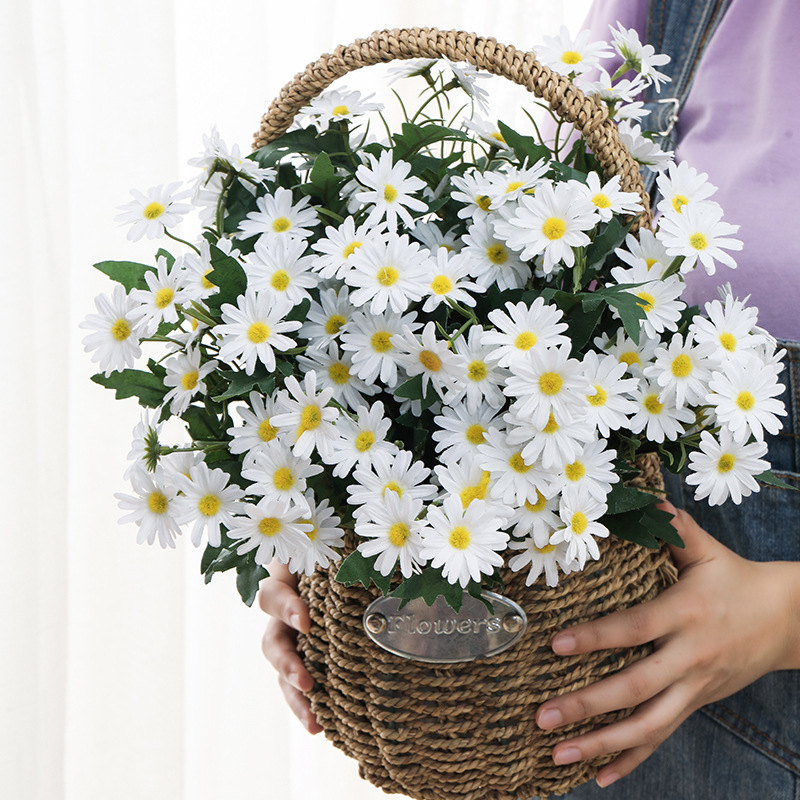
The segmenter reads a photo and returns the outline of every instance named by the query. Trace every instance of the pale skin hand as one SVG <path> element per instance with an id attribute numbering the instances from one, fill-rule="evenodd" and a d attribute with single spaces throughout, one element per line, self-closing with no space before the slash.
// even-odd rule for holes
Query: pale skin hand
<path id="1" fill-rule="evenodd" d="M 657 648 L 650 656 L 604 681 L 543 704 L 536 714 L 540 727 L 550 729 L 619 708 L 639 707 L 628 719 L 561 743 L 554 750 L 554 761 L 564 764 L 621 751 L 620 755 L 598 773 L 598 783 L 604 787 L 638 767 L 696 708 L 731 694 L 772 670 L 800 668 L 800 564 L 784 562 L 751 562 L 741 558 L 707 534 L 685 513 L 664 502 L 660 507 L 677 515 L 674 524 L 686 544 L 686 550 L 673 548 L 673 555 L 680 572 L 679 582 L 652 601 L 561 632 L 552 641 L 556 654 L 584 653 L 606 648 L 629 647 L 653 640 Z M 272 617 L 262 640 L 263 653 L 279 673 L 279 682 L 290 708 L 311 734 L 321 731 L 301 690 L 309 691 L 314 682 L 296 651 L 296 631 L 307 631 L 310 623 L 307 606 L 296 592 L 296 579 L 284 566 L 273 566 L 259 593 L 259 606 Z M 562 719 L 545 718 L 550 711 L 557 711 Z"/>
<path id="2" fill-rule="evenodd" d="M 701 529 L 689 515 L 664 502 L 659 507 L 676 515 L 673 523 L 686 545 L 685 550 L 671 548 L 680 573 L 679 582 L 651 601 L 560 632 L 551 641 L 556 654 L 576 654 L 655 642 L 653 654 L 601 682 L 544 703 L 537 712 L 537 721 L 541 728 L 552 729 L 609 711 L 636 707 L 634 713 L 624 720 L 558 744 L 552 753 L 556 764 L 566 764 L 617 752 L 621 753 L 597 774 L 598 785 L 607 786 L 635 769 L 697 708 L 732 694 L 772 670 L 800 668 L 800 564 L 785 562 L 752 562 L 738 556 Z"/>

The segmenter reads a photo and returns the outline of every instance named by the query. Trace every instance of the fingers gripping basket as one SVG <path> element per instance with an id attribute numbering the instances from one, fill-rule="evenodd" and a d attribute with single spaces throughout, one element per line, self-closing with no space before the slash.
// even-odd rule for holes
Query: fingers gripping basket
<path id="1" fill-rule="evenodd" d="M 360 775 L 385 790 L 424 800 L 503 800 L 560 794 L 592 778 L 610 757 L 576 765 L 556 766 L 551 759 L 554 744 L 629 714 L 623 710 L 551 732 L 539 730 L 534 714 L 544 700 L 593 683 L 648 654 L 649 646 L 573 657 L 556 657 L 548 645 L 559 629 L 653 598 L 677 577 L 666 551 L 652 551 L 614 538 L 600 543 L 601 559 L 563 579 L 558 587 L 525 586 L 525 574 L 504 570 L 505 594 L 522 606 L 530 623 L 517 645 L 495 656 L 461 664 L 432 665 L 395 656 L 372 643 L 363 632 L 363 613 L 380 592 L 335 582 L 336 567 L 300 580 L 300 589 L 311 608 L 311 630 L 298 644 L 316 685 L 309 695 L 313 710 L 330 741 L 360 762 Z M 285 87 L 263 118 L 254 146 L 261 147 L 285 133 L 297 111 L 339 77 L 362 66 L 399 59 L 447 57 L 508 78 L 549 103 L 556 113 L 580 131 L 608 176 L 619 175 L 623 189 L 638 192 L 648 206 L 638 166 L 620 142 L 615 127 L 600 106 L 585 97 L 569 81 L 537 63 L 534 55 L 464 32 L 421 29 L 382 31 L 321 57 Z M 641 487 L 663 488 L 657 458 L 647 456 L 639 462 Z"/>

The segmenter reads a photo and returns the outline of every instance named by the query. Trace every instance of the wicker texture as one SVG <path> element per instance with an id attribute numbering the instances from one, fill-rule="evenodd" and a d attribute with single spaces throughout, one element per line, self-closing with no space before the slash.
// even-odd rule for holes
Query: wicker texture
<path id="1" fill-rule="evenodd" d="M 300 593 L 310 603 L 311 631 L 297 643 L 316 685 L 309 695 L 314 713 L 332 743 L 359 761 L 360 775 L 385 790 L 420 800 L 506 800 L 562 794 L 592 778 L 611 757 L 565 766 L 555 766 L 551 750 L 558 742 L 630 714 L 623 710 L 554 731 L 540 731 L 535 722 L 536 709 L 547 699 L 593 683 L 650 653 L 651 645 L 572 657 L 555 656 L 549 645 L 553 635 L 561 629 L 653 598 L 678 577 L 667 550 L 653 551 L 616 539 L 600 540 L 600 561 L 588 563 L 584 571 L 563 577 L 558 587 L 525 586 L 525 573 L 504 572 L 505 595 L 519 603 L 528 615 L 529 627 L 517 645 L 500 654 L 469 663 L 437 666 L 403 659 L 375 646 L 363 632 L 363 612 L 380 592 L 336 583 L 336 567 L 300 579 Z M 320 57 L 283 88 L 262 119 L 254 140 L 254 150 L 274 140 L 287 130 L 295 114 L 336 79 L 360 67 L 398 59 L 446 57 L 453 61 L 465 61 L 524 86 L 580 131 L 608 176 L 620 175 L 623 190 L 637 192 L 650 209 L 638 166 L 620 141 L 617 130 L 602 108 L 564 78 L 538 63 L 534 55 L 466 32 L 417 28 L 380 31 Z M 649 488 L 663 489 L 657 458 L 648 455 L 638 462 L 642 476 L 632 483 Z"/>

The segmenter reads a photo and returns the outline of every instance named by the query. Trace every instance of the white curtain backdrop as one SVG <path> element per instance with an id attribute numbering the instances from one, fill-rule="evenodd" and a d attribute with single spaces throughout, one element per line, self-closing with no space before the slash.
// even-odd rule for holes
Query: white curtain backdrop
<path id="1" fill-rule="evenodd" d="M 88 380 L 93 371 L 77 324 L 94 309 L 93 297 L 111 284 L 90 265 L 104 259 L 152 260 L 153 243 L 130 244 L 113 221 L 117 206 L 129 199 L 128 191 L 191 176 L 185 161 L 201 150 L 201 135 L 216 124 L 224 138 L 247 149 L 260 115 L 283 84 L 319 54 L 379 28 L 419 25 L 472 30 L 527 49 L 565 24 L 575 33 L 588 8 L 589 0 L 396 0 L 368 1 L 183 0 L 0 0 L 0 153 L 2 353 L 2 572 L 0 576 L 0 796 L 17 800 L 214 800 L 229 798 L 364 800 L 387 796 L 357 777 L 356 765 L 323 740 L 308 736 L 287 710 L 259 647 L 264 616 L 242 604 L 227 574 L 204 586 L 199 571 L 200 553 L 183 540 L 176 552 L 137 546 L 134 528 L 119 527 L 114 491 L 128 491 L 121 478 L 138 410 L 134 400 L 122 402 Z"/>

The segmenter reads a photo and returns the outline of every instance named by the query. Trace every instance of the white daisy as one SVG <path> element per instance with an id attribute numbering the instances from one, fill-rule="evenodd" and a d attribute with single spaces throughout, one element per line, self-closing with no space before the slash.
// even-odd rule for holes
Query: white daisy
<path id="1" fill-rule="evenodd" d="M 302 197 L 295 205 L 291 191 L 282 187 L 277 187 L 272 195 L 268 193 L 258 198 L 256 204 L 258 211 L 250 212 L 239 225 L 240 238 L 249 238 L 253 236 L 264 236 L 269 240 L 281 237 L 295 237 L 305 239 L 311 234 L 317 221 L 317 216 L 307 197 Z"/>
<path id="2" fill-rule="evenodd" d="M 89 314 L 79 327 L 94 332 L 87 335 L 82 341 L 85 351 L 92 353 L 91 362 L 96 362 L 107 378 L 113 372 L 121 371 L 127 367 L 133 367 L 141 354 L 134 313 L 137 303 L 126 294 L 122 285 L 116 284 L 111 296 L 100 294 L 94 299 L 98 314 Z"/>
<path id="3" fill-rule="evenodd" d="M 274 349 L 285 351 L 295 346 L 295 342 L 283 333 L 297 330 L 302 324 L 298 321 L 286 321 L 284 318 L 289 309 L 282 301 L 278 306 L 269 295 L 248 290 L 237 301 L 237 306 L 224 303 L 221 307 L 223 324 L 215 326 L 215 334 L 221 337 L 219 358 L 226 363 L 233 364 L 242 358 L 246 374 L 252 374 L 257 361 L 261 361 L 269 372 L 274 372 L 276 367 Z"/>
<path id="4" fill-rule="evenodd" d="M 498 363 L 501 367 L 511 367 L 525 360 L 528 355 L 539 350 L 560 346 L 569 343 L 569 339 L 563 335 L 568 326 L 562 321 L 563 313 L 555 305 L 545 304 L 543 298 L 537 297 L 530 306 L 522 302 L 515 304 L 509 302 L 505 303 L 506 313 L 499 309 L 493 309 L 488 315 L 488 319 L 497 330 L 486 330 L 483 334 L 482 340 L 484 344 L 495 349 Z"/>
<path id="5" fill-rule="evenodd" d="M 657 348 L 655 352 L 655 362 L 644 370 L 645 377 L 663 387 L 659 400 L 669 398 L 675 401 L 678 407 L 702 404 L 708 391 L 708 383 L 711 374 L 708 368 L 707 349 L 693 346 L 691 333 L 685 339 L 679 334 L 674 334 L 668 346 Z"/>
<path id="6" fill-rule="evenodd" d="M 165 386 L 172 387 L 164 398 L 164 403 L 170 402 L 170 409 L 173 415 L 180 416 L 188 407 L 194 396 L 198 393 L 205 396 L 206 390 L 204 379 L 218 367 L 218 361 L 212 360 L 201 363 L 202 355 L 199 348 L 190 348 L 186 352 L 169 359 L 165 364 L 167 372 L 164 381 Z"/>
<path id="7" fill-rule="evenodd" d="M 589 172 L 584 190 L 588 199 L 597 210 L 598 215 L 602 221 L 608 222 L 614 214 L 636 214 L 643 211 L 639 195 L 635 192 L 625 192 L 620 189 L 621 178 L 617 175 L 608 180 L 605 184 L 601 184 L 600 176 L 594 172 Z"/>
<path id="8" fill-rule="evenodd" d="M 289 560 L 289 570 L 294 573 L 302 572 L 307 576 L 312 575 L 318 566 L 324 569 L 332 562 L 337 563 L 342 557 L 336 549 L 344 546 L 344 532 L 339 526 L 340 518 L 335 516 L 327 498 L 317 503 L 310 489 L 305 496 L 305 504 L 309 509 L 307 521 L 311 523 L 311 530 L 306 532 L 307 541 L 304 549 Z"/>
<path id="9" fill-rule="evenodd" d="M 490 210 L 497 210 L 501 208 L 507 203 L 516 203 L 523 194 L 533 194 L 535 189 L 542 181 L 549 168 L 547 161 L 543 159 L 536 162 L 531 166 L 527 166 L 527 159 L 520 168 L 509 165 L 501 171 L 497 171 L 484 173 L 484 177 L 489 180 L 489 189 L 488 193 L 492 201 L 490 205 Z"/>
<path id="10" fill-rule="evenodd" d="M 279 430 L 269 422 L 275 411 L 274 398 L 263 395 L 256 391 L 251 391 L 249 395 L 249 406 L 241 406 L 236 409 L 243 421 L 243 425 L 228 428 L 226 432 L 232 438 L 229 444 L 230 451 L 234 454 L 246 453 L 262 447 L 267 443 L 273 441 L 278 436 Z"/>
<path id="11" fill-rule="evenodd" d="M 566 575 L 573 571 L 573 560 L 567 558 L 568 546 L 566 542 L 537 545 L 534 537 L 530 536 L 521 541 L 511 541 L 508 549 L 522 551 L 509 559 L 508 566 L 513 571 L 521 571 L 531 565 L 524 585 L 529 586 L 536 582 L 543 571 L 546 584 L 551 587 L 558 586 L 558 571 L 559 567 Z"/>
<path id="12" fill-rule="evenodd" d="M 586 444 L 576 459 L 565 465 L 563 472 L 556 476 L 551 485 L 553 489 L 561 491 L 570 491 L 579 487 L 585 487 L 590 496 L 603 502 L 614 484 L 621 480 L 613 468 L 613 462 L 617 454 L 615 450 L 606 448 L 606 440 L 599 439 Z"/>
<path id="13" fill-rule="evenodd" d="M 345 275 L 345 282 L 356 290 L 350 296 L 352 304 L 360 307 L 369 303 L 370 313 L 374 315 L 382 313 L 390 306 L 395 313 L 403 313 L 410 303 L 420 300 L 425 292 L 425 280 L 428 268 L 428 252 L 421 249 L 416 242 L 410 242 L 407 235 L 390 234 L 385 238 L 368 240 L 353 254 L 351 268 Z"/>
<path id="14" fill-rule="evenodd" d="M 441 58 L 437 64 L 442 68 L 446 67 L 451 70 L 457 83 L 469 96 L 474 102 L 482 113 L 488 113 L 488 91 L 478 85 L 477 80 L 490 77 L 489 73 L 482 73 L 474 66 L 468 62 L 453 62 L 446 58 Z"/>
<path id="15" fill-rule="evenodd" d="M 480 500 L 475 500 L 465 508 L 458 496 L 448 496 L 440 507 L 429 506 L 426 519 L 427 525 L 423 532 L 422 558 L 429 559 L 432 567 L 441 568 L 443 576 L 452 584 L 458 583 L 465 588 L 470 580 L 480 582 L 482 574 L 493 574 L 494 568 L 503 565 L 502 553 L 508 541 L 508 534 L 501 530 L 505 520 L 496 514 L 496 509 Z"/>
<path id="16" fill-rule="evenodd" d="M 244 265 L 248 289 L 265 294 L 277 302 L 281 300 L 290 306 L 295 306 L 310 296 L 307 290 L 317 286 L 319 279 L 310 269 L 314 259 L 310 256 L 304 256 L 307 244 L 301 239 L 281 237 L 270 239 L 261 236 L 256 242 L 254 252 L 249 255 Z"/>
<path id="17" fill-rule="evenodd" d="M 355 193 L 354 198 L 359 202 L 373 206 L 364 225 L 371 226 L 385 218 L 389 229 L 396 230 L 398 216 L 410 228 L 414 227 L 414 221 L 409 211 L 423 212 L 427 210 L 427 205 L 422 201 L 410 195 L 419 191 L 426 185 L 417 177 L 408 177 L 412 165 L 402 160 L 393 165 L 392 154 L 389 150 L 384 150 L 379 159 L 368 153 L 369 166 L 362 165 L 357 168 L 355 178 L 367 189 Z"/>
<path id="18" fill-rule="evenodd" d="M 189 477 L 179 474 L 174 475 L 175 486 L 183 495 L 174 499 L 176 521 L 180 524 L 192 524 L 191 540 L 195 546 L 199 546 L 205 531 L 210 546 L 217 547 L 221 544 L 221 524 L 230 529 L 234 523 L 234 515 L 240 512 L 244 493 L 237 485 L 229 485 L 229 476 L 222 469 L 211 469 L 203 462 L 191 468 Z"/>
<path id="19" fill-rule="evenodd" d="M 274 180 L 276 173 L 275 169 L 262 167 L 252 157 L 242 157 L 239 146 L 235 144 L 229 148 L 214 126 L 209 134 L 203 134 L 204 151 L 198 156 L 188 160 L 188 164 L 201 170 L 196 180 L 199 187 L 207 183 L 218 163 L 228 167 L 259 182 Z"/>
<path id="20" fill-rule="evenodd" d="M 587 245 L 591 241 L 585 232 L 594 228 L 599 218 L 596 209 L 580 189 L 581 184 L 571 181 L 553 185 L 546 181 L 538 187 L 534 196 L 522 195 L 518 206 L 508 220 L 500 220 L 495 225 L 496 233 L 505 238 L 508 246 L 520 252 L 522 259 L 529 259 L 543 254 L 543 269 L 546 275 L 552 273 L 558 264 L 562 263 L 569 267 L 573 267 L 575 260 L 573 248 Z"/>
<path id="21" fill-rule="evenodd" d="M 640 323 L 643 331 L 652 339 L 658 339 L 663 331 L 676 331 L 681 314 L 686 305 L 680 298 L 684 288 L 683 282 L 679 276 L 674 275 L 668 278 L 651 282 L 625 290 L 640 299 L 638 305 L 645 311 L 645 317 Z"/>
<path id="22" fill-rule="evenodd" d="M 458 211 L 458 217 L 463 219 L 470 218 L 474 221 L 484 219 L 491 214 L 490 210 L 491 200 L 488 193 L 491 188 L 491 183 L 487 176 L 477 172 L 473 172 L 460 176 L 451 176 L 451 182 L 457 191 L 451 192 L 451 198 L 465 206 Z"/>
<path id="23" fill-rule="evenodd" d="M 245 459 L 241 475 L 252 483 L 248 493 L 262 495 L 271 499 L 284 498 L 287 502 L 301 507 L 305 506 L 305 494 L 307 486 L 307 479 L 321 473 L 324 468 L 311 462 L 310 458 L 295 456 L 290 448 L 277 440 L 273 440 L 256 449 L 250 450 Z"/>
<path id="24" fill-rule="evenodd" d="M 543 36 L 543 43 L 538 45 L 533 48 L 540 63 L 564 75 L 579 75 L 591 70 L 599 65 L 601 59 L 608 58 L 613 55 L 607 43 L 602 41 L 590 42 L 591 32 L 583 29 L 574 39 L 570 34 L 566 26 L 562 25 L 558 37 Z"/>
<path id="25" fill-rule="evenodd" d="M 444 233 L 434 222 L 419 222 L 408 232 L 412 237 L 434 254 L 441 248 L 446 249 L 448 253 L 456 253 L 460 251 L 461 247 L 461 241 L 453 228 Z"/>
<path id="26" fill-rule="evenodd" d="M 190 204 L 179 202 L 188 196 L 189 192 L 185 190 L 181 191 L 183 185 L 180 181 L 168 184 L 149 188 L 145 194 L 133 188 L 130 193 L 135 199 L 119 207 L 122 212 L 114 218 L 118 223 L 131 225 L 126 237 L 132 241 L 139 241 L 144 235 L 149 239 L 161 238 L 167 228 L 172 228 L 179 224 L 184 216 L 193 209 Z"/>
<path id="27" fill-rule="evenodd" d="M 594 390 L 594 394 L 587 394 L 588 407 L 584 412 L 586 421 L 595 426 L 602 437 L 607 438 L 612 431 L 626 426 L 629 415 L 635 412 L 636 408 L 629 395 L 637 387 L 637 381 L 632 378 L 624 378 L 628 365 L 613 355 L 599 355 L 592 350 L 584 355 L 582 363 L 587 377 Z"/>
<path id="28" fill-rule="evenodd" d="M 469 292 L 481 293 L 485 288 L 467 280 L 470 265 L 459 254 L 451 258 L 446 248 L 441 247 L 436 250 L 435 256 L 428 261 L 428 273 L 425 279 L 427 284 L 426 291 L 427 295 L 423 308 L 423 312 L 431 312 L 444 302 L 458 303 L 471 307 L 475 306 L 476 301 Z"/>
<path id="29" fill-rule="evenodd" d="M 461 256 L 468 267 L 468 271 L 479 285 L 487 289 L 493 285 L 502 290 L 523 288 L 531 276 L 531 267 L 521 260 L 518 254 L 507 247 L 503 239 L 496 234 L 493 222 L 488 218 L 475 220 L 463 238 L 465 246 L 461 252 Z"/>
<path id="30" fill-rule="evenodd" d="M 663 66 L 670 62 L 670 56 L 663 54 L 657 54 L 651 44 L 642 45 L 638 33 L 634 28 L 628 29 L 618 22 L 618 28 L 609 25 L 613 40 L 612 45 L 624 62 L 618 71 L 620 75 L 630 70 L 636 71 L 650 83 L 654 84 L 658 91 L 662 82 L 670 82 L 671 78 L 664 73 L 658 71 L 656 67 Z"/>
<path id="31" fill-rule="evenodd" d="M 312 268 L 319 273 L 322 278 L 327 279 L 335 277 L 342 278 L 352 263 L 352 256 L 368 238 L 374 238 L 381 234 L 383 226 L 377 227 L 363 224 L 356 229 L 353 217 L 348 216 L 338 228 L 331 226 L 326 227 L 324 236 L 311 245 L 312 249 L 320 254 L 314 259 Z"/>
<path id="32" fill-rule="evenodd" d="M 656 180 L 658 191 L 662 199 L 658 202 L 657 209 L 661 214 L 681 214 L 684 208 L 691 207 L 706 200 L 717 191 L 717 187 L 707 181 L 707 173 L 699 173 L 684 160 L 677 164 L 671 164 L 666 173 L 661 173 Z"/>
<path id="33" fill-rule="evenodd" d="M 436 442 L 435 446 L 440 458 L 444 462 L 452 460 L 471 459 L 477 456 L 477 446 L 484 442 L 484 436 L 491 428 L 504 429 L 504 424 L 497 416 L 498 412 L 487 404 L 483 404 L 473 411 L 469 410 L 465 402 L 456 401 L 449 405 L 443 406 L 440 415 L 434 417 L 434 422 L 437 427 L 432 433 L 432 439 Z"/>
<path id="34" fill-rule="evenodd" d="M 348 409 L 355 410 L 365 402 L 365 397 L 375 395 L 380 391 L 380 387 L 364 382 L 353 373 L 351 355 L 346 352 L 340 353 L 338 344 L 333 340 L 325 349 L 309 348 L 304 354 L 297 357 L 298 362 L 304 373 L 313 370 L 317 372 L 321 389 L 330 389 L 334 400 Z"/>
<path id="35" fill-rule="evenodd" d="M 548 498 L 539 491 L 535 502 L 527 501 L 523 504 L 513 508 L 507 524 L 509 528 L 514 525 L 512 533 L 514 537 L 531 537 L 535 545 L 540 548 L 544 548 L 549 542 L 552 532 L 562 524 L 558 515 L 559 499 L 558 495 Z M 509 545 L 513 550 L 513 543 Z"/>
<path id="36" fill-rule="evenodd" d="M 305 374 L 302 386 L 292 374 L 285 379 L 284 385 L 288 392 L 280 394 L 276 399 L 276 414 L 269 420 L 277 429 L 287 428 L 293 441 L 292 452 L 300 458 L 309 457 L 316 448 L 322 458 L 328 458 L 332 450 L 332 446 L 337 437 L 334 421 L 340 416 L 337 408 L 327 406 L 333 395 L 333 388 L 324 388 L 317 394 L 317 373 L 312 370 Z"/>
<path id="37" fill-rule="evenodd" d="M 158 442 L 161 428 L 161 424 L 152 424 L 150 419 L 151 409 L 142 409 L 140 421 L 133 427 L 131 448 L 127 455 L 127 459 L 130 463 L 123 475 L 124 480 L 129 480 L 136 471 L 147 468 L 148 454 L 148 449 L 153 442 Z"/>
<path id="38" fill-rule="evenodd" d="M 231 539 L 244 540 L 236 549 L 239 556 L 256 549 L 255 562 L 267 567 L 274 557 L 282 564 L 288 563 L 293 555 L 305 548 L 308 540 L 307 533 L 311 531 L 313 526 L 303 517 L 307 512 L 305 506 L 290 505 L 284 498 L 271 499 L 263 496 L 256 504 L 244 504 L 243 509 L 247 516 L 237 516 L 227 533 Z"/>
<path id="39" fill-rule="evenodd" d="M 168 483 L 161 468 L 157 468 L 155 474 L 150 473 L 140 467 L 131 472 L 130 479 L 135 496 L 118 493 L 114 495 L 119 502 L 119 507 L 129 512 L 118 521 L 122 523 L 135 522 L 138 527 L 137 542 L 152 545 L 157 538 L 161 548 L 175 548 L 175 537 L 181 534 L 181 530 L 175 518 L 175 498 L 178 490 Z"/>
<path id="40" fill-rule="evenodd" d="M 640 340 L 638 344 L 628 337 L 624 327 L 620 327 L 610 339 L 603 336 L 594 338 L 594 344 L 601 350 L 616 358 L 619 363 L 625 364 L 627 371 L 632 374 L 638 376 L 642 374 L 643 368 L 653 360 L 656 348 L 660 343 L 660 339 L 656 337 L 650 337 L 643 329 L 640 335 Z M 630 392 L 630 387 L 625 390 Z"/>
<path id="41" fill-rule="evenodd" d="M 637 162 L 655 172 L 660 172 L 667 168 L 673 161 L 674 151 L 664 150 L 654 141 L 642 135 L 640 125 L 632 124 L 627 120 L 622 120 L 617 127 L 620 140 Z"/>
<path id="42" fill-rule="evenodd" d="M 625 247 L 617 248 L 614 253 L 623 261 L 631 266 L 644 262 L 648 269 L 653 271 L 651 278 L 660 278 L 673 260 L 667 253 L 664 246 L 652 231 L 642 227 L 636 234 L 628 234 L 625 239 Z"/>
<path id="43" fill-rule="evenodd" d="M 155 334 L 161 322 L 177 324 L 179 320 L 177 306 L 188 301 L 189 295 L 181 285 L 182 273 L 178 267 L 170 271 L 165 257 L 161 256 L 157 258 L 157 272 L 147 271 L 144 275 L 148 290 L 133 289 L 129 296 L 138 304 L 133 310 L 133 315 L 137 322 L 137 332 L 144 338 Z"/>
<path id="44" fill-rule="evenodd" d="M 331 122 L 353 121 L 355 117 L 374 111 L 379 111 L 383 109 L 383 104 L 367 102 L 373 95 L 362 98 L 361 93 L 353 90 L 349 91 L 343 86 L 338 89 L 329 89 L 311 100 L 310 104 L 299 113 L 316 118 L 321 128 L 325 130 Z"/>
<path id="45" fill-rule="evenodd" d="M 715 274 L 717 261 L 731 268 L 736 268 L 736 260 L 725 251 L 730 250 L 737 251 L 742 249 L 743 243 L 737 239 L 729 238 L 729 235 L 738 232 L 739 226 L 722 221 L 722 209 L 714 202 L 708 201 L 700 205 L 685 207 L 681 214 L 663 216 L 660 221 L 658 235 L 670 256 L 684 256 L 681 272 L 687 272 L 694 268 L 699 260 L 709 275 Z"/>
<path id="46" fill-rule="evenodd" d="M 608 528 L 596 521 L 607 512 L 607 505 L 591 496 L 586 487 L 582 486 L 562 494 L 559 510 L 559 515 L 565 526 L 556 530 L 551 536 L 550 544 L 567 543 L 567 561 L 576 561 L 579 569 L 583 569 L 589 556 L 596 561 L 599 557 L 599 549 L 594 537 L 607 538 L 609 534 Z"/>
<path id="47" fill-rule="evenodd" d="M 370 384 L 378 380 L 388 389 L 394 388 L 399 382 L 398 367 L 401 357 L 400 352 L 395 343 L 395 337 L 399 337 L 403 329 L 407 328 L 413 332 L 417 331 L 421 325 L 416 320 L 416 314 L 411 313 L 403 315 L 389 311 L 378 315 L 366 314 L 359 312 L 353 314 L 352 321 L 341 334 L 342 349 L 352 355 L 352 369 L 358 377 Z"/>
<path id="48" fill-rule="evenodd" d="M 465 507 L 474 500 L 484 500 L 491 502 L 490 488 L 491 480 L 490 472 L 482 469 L 476 461 L 464 459 L 459 461 L 450 462 L 446 465 L 438 465 L 434 467 L 434 471 L 445 493 L 459 497 Z"/>
<path id="49" fill-rule="evenodd" d="M 309 340 L 310 346 L 323 348 L 331 342 L 337 340 L 342 330 L 352 318 L 354 307 L 349 301 L 349 290 L 346 286 L 338 289 L 334 288 L 324 288 L 319 290 L 319 303 L 312 301 L 306 315 L 306 319 L 302 324 L 299 332 L 301 336 Z"/>
<path id="50" fill-rule="evenodd" d="M 503 151 L 507 151 L 511 149 L 504 139 L 497 124 L 489 121 L 477 115 L 473 115 L 471 118 L 462 120 L 462 126 L 467 129 L 477 134 L 482 140 L 490 145 Z"/>
<path id="51" fill-rule="evenodd" d="M 701 432 L 700 452 L 692 452 L 689 457 L 689 473 L 685 479 L 687 484 L 696 486 L 695 493 L 695 500 L 707 498 L 710 506 L 722 504 L 730 496 L 734 503 L 739 504 L 743 498 L 758 490 L 758 485 L 755 476 L 769 469 L 769 463 L 761 458 L 767 454 L 767 444 L 762 441 L 756 441 L 749 444 L 738 442 L 732 437 L 729 431 L 724 428 L 719 432 L 719 442 L 707 431 Z"/>
<path id="52" fill-rule="evenodd" d="M 632 433 L 639 433 L 645 430 L 645 436 L 649 441 L 661 443 L 664 439 L 675 440 L 685 432 L 685 425 L 695 422 L 695 413 L 689 408 L 677 408 L 674 403 L 667 398 L 663 402 L 658 399 L 662 388 L 642 379 L 639 386 L 633 393 L 633 399 L 636 405 L 636 411 L 629 420 L 629 427 Z"/>
<path id="53" fill-rule="evenodd" d="M 421 532 L 424 522 L 416 518 L 422 513 L 423 501 L 407 496 L 400 497 L 394 492 L 387 492 L 382 503 L 369 506 L 369 514 L 356 521 L 355 528 L 356 534 L 369 540 L 358 545 L 358 551 L 368 558 L 376 555 L 375 568 L 383 575 L 392 575 L 399 558 L 401 572 L 404 578 L 408 578 L 422 567 L 426 561 L 420 555 L 422 544 Z"/>
<path id="54" fill-rule="evenodd" d="M 391 458 L 397 453 L 398 449 L 395 443 L 385 440 L 392 424 L 384 415 L 384 406 L 380 400 L 368 407 L 363 405 L 358 407 L 356 420 L 343 414 L 335 425 L 340 438 L 333 442 L 333 451 L 326 462 L 334 467 L 333 474 L 338 477 L 347 477 L 355 466 L 368 467 L 379 453 Z"/>
<path id="55" fill-rule="evenodd" d="M 455 351 L 463 359 L 464 371 L 460 376 L 460 388 L 457 394 L 453 394 L 448 398 L 450 404 L 463 396 L 468 410 L 475 412 L 483 402 L 498 410 L 505 402 L 502 387 L 510 372 L 498 365 L 498 355 L 496 349 L 485 343 L 483 339 L 484 331 L 480 325 L 473 325 L 466 336 L 462 335 L 455 339 L 454 345 Z"/>
<path id="56" fill-rule="evenodd" d="M 395 343 L 400 354 L 400 363 L 409 377 L 421 375 L 423 397 L 427 395 L 429 384 L 442 398 L 459 395 L 459 376 L 464 373 L 466 366 L 464 358 L 450 350 L 448 340 L 437 340 L 435 322 L 429 321 L 419 336 L 408 328 L 404 328 L 401 335 L 395 338 Z"/>

